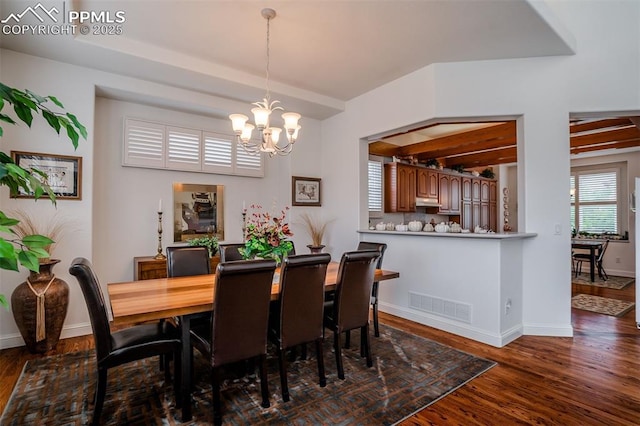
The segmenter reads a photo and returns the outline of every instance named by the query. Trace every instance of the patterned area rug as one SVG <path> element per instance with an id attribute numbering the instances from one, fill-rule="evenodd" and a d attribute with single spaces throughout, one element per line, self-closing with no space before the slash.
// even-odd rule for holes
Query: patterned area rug
<path id="1" fill-rule="evenodd" d="M 572 276 L 572 284 L 589 285 L 599 287 L 618 289 L 622 289 L 636 280 L 630 277 L 610 276 L 606 282 L 596 275 L 594 283 L 590 281 L 590 273 L 582 273 L 577 276 L 579 277 Z"/>
<path id="2" fill-rule="evenodd" d="M 572 298 L 572 307 L 578 309 L 604 314 L 617 317 L 621 317 L 633 309 L 635 305 L 633 302 L 628 302 L 619 300 L 584 294 L 578 294 Z"/>
<path id="3" fill-rule="evenodd" d="M 494 366 L 496 363 L 381 324 L 381 337 L 372 337 L 373 368 L 367 369 L 365 361 L 359 354 L 359 332 L 352 332 L 352 347 L 343 352 L 346 381 L 338 380 L 335 368 L 335 358 L 331 350 L 333 337 L 329 331 L 324 346 L 327 387 L 321 388 L 317 382 L 317 364 L 314 351 L 310 350 L 306 360 L 298 360 L 289 364 L 289 381 L 291 400 L 285 404 L 281 399 L 277 359 L 269 357 L 269 384 L 271 407 L 266 409 L 260 407 L 259 384 L 254 376 L 227 379 L 223 386 L 223 422 L 228 425 L 285 424 L 326 424 L 329 420 L 333 424 L 393 424 L 445 396 Z M 50 357 L 27 362 L 0 421 L 1 425 L 45 424 L 50 425 L 84 425 L 90 421 L 95 385 L 95 359 L 92 350 Z M 157 357 L 111 369 L 102 419 L 106 425 L 180 425 L 180 410 L 176 410 L 172 386 L 164 384 Z M 208 369 L 202 357 L 196 352 L 196 381 L 194 393 L 193 420 L 188 425 L 212 424 L 211 396 Z"/>

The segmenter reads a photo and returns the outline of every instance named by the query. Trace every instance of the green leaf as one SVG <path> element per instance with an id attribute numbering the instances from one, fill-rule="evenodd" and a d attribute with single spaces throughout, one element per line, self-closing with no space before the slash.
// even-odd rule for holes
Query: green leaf
<path id="1" fill-rule="evenodd" d="M 48 258 L 50 257 L 50 253 L 46 250 L 42 248 L 33 248 L 28 251 L 30 252 L 39 258 Z"/>
<path id="2" fill-rule="evenodd" d="M 14 106 L 16 105 L 20 105 L 34 111 L 38 111 L 38 105 L 30 98 L 28 94 L 17 89 L 13 89 L 14 100 L 13 102 Z"/>
<path id="3" fill-rule="evenodd" d="M 0 114 L 0 121 L 3 121 L 12 124 L 16 124 L 16 123 L 12 118 L 7 115 L 3 114 Z"/>
<path id="4" fill-rule="evenodd" d="M 9 308 L 9 304 L 5 296 L 1 294 L 0 295 L 0 305 L 5 307 L 7 310 L 8 312 Z M 0 266 L 1 268 L 1 263 Z"/>
<path id="5" fill-rule="evenodd" d="M 26 124 L 30 127 L 33 119 L 32 110 L 22 104 L 14 104 L 14 110 L 19 118 Z"/>
<path id="6" fill-rule="evenodd" d="M 76 116 L 70 113 L 66 114 L 79 131 L 80 133 L 83 137 L 85 140 L 87 137 L 87 132 L 85 126 L 84 126 L 77 120 Z"/>
<path id="7" fill-rule="evenodd" d="M 34 99 L 39 103 L 45 103 L 47 99 L 27 89 L 26 92 L 30 97 Z"/>
<path id="8" fill-rule="evenodd" d="M 39 260 L 37 256 L 32 253 L 28 251 L 19 251 L 18 254 L 18 260 L 23 266 L 32 271 L 39 271 Z"/>
<path id="9" fill-rule="evenodd" d="M 18 266 L 17 259 L 14 254 L 13 258 L 0 257 L 0 269 L 16 271 L 20 270 L 18 268 Z"/>
<path id="10" fill-rule="evenodd" d="M 49 99 L 60 108 L 64 108 L 63 104 L 55 97 L 53 96 L 47 96 L 48 100 Z"/>
<path id="11" fill-rule="evenodd" d="M 4 238 L 0 238 L 0 258 L 15 259 L 16 256 L 15 249 L 14 245 L 5 239 Z"/>
<path id="12" fill-rule="evenodd" d="M 30 249 L 39 248 L 43 248 L 55 242 L 46 236 L 38 235 L 29 235 L 22 238 L 22 243 Z"/>
<path id="13" fill-rule="evenodd" d="M 76 150 L 78 146 L 79 136 L 72 126 L 66 126 L 67 134 L 71 140 L 74 147 Z"/>
<path id="14" fill-rule="evenodd" d="M 56 116 L 50 112 L 46 111 L 47 110 L 42 110 L 42 114 L 43 116 L 51 127 L 55 129 L 58 134 L 60 133 L 60 123 Z"/>

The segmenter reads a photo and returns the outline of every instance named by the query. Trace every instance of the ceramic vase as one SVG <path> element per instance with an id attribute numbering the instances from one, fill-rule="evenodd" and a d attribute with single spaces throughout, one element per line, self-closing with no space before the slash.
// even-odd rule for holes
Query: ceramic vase
<path id="1" fill-rule="evenodd" d="M 309 249 L 311 254 L 323 253 L 322 252 L 323 248 L 324 250 L 325 245 L 313 246 L 315 245 L 307 245 L 307 246 Z"/>
<path id="2" fill-rule="evenodd" d="M 69 299 L 69 288 L 66 282 L 54 276 L 52 269 L 61 260 L 55 259 L 48 259 L 41 262 L 38 273 L 31 271 L 28 279 L 29 283 L 25 281 L 16 287 L 11 296 L 11 304 L 14 318 L 28 350 L 32 353 L 44 353 L 55 349 L 59 339 L 67 312 Z M 44 292 L 44 339 L 39 340 L 37 334 L 38 298 L 34 292 L 40 294 Z"/>

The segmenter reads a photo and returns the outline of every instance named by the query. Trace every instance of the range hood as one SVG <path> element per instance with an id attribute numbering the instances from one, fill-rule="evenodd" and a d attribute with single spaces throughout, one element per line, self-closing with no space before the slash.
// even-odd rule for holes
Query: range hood
<path id="1" fill-rule="evenodd" d="M 417 198 L 416 199 L 416 207 L 440 207 L 441 205 L 438 201 L 437 199 L 431 198 L 423 198 L 419 197 Z"/>

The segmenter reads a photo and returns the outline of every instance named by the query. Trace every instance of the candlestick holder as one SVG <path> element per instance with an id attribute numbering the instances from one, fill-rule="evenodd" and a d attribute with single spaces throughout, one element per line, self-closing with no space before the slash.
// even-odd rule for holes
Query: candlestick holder
<path id="1" fill-rule="evenodd" d="M 242 214 L 242 228 L 243 242 L 246 242 L 246 220 L 247 210 L 245 209 L 243 209 Z"/>
<path id="2" fill-rule="evenodd" d="M 162 231 L 163 233 L 162 224 L 162 214 L 163 214 L 160 210 L 158 213 L 158 230 L 157 228 L 158 236 L 158 242 L 157 253 L 154 259 L 159 260 L 165 260 L 166 256 L 162 253 Z"/>

